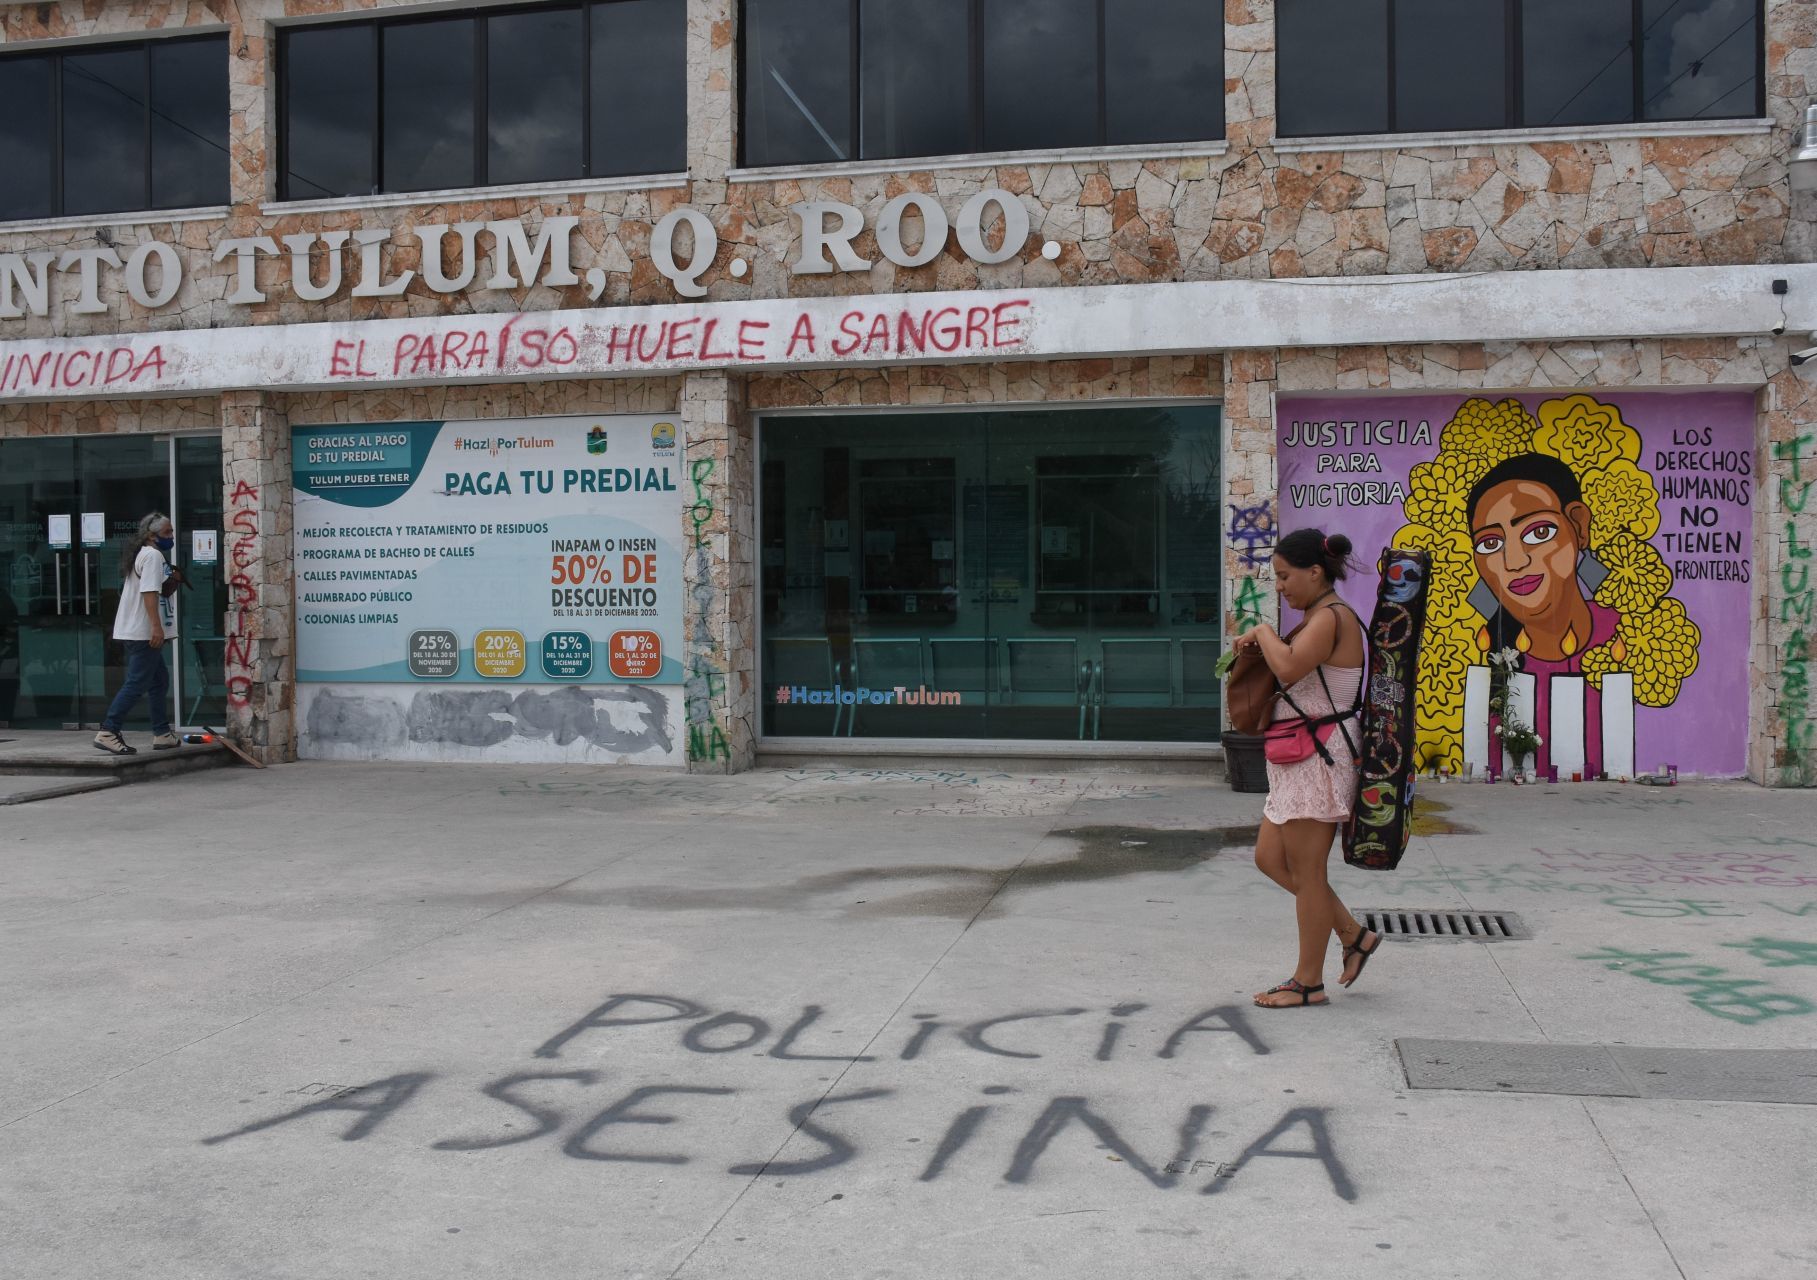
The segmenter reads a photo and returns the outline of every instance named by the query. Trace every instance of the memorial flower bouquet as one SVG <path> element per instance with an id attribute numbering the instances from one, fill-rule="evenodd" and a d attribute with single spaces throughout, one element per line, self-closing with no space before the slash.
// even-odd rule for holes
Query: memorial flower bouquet
<path id="1" fill-rule="evenodd" d="M 1527 767 L 1538 747 L 1543 744 L 1543 738 L 1530 727 L 1516 718 L 1508 718 L 1503 720 L 1498 732 L 1503 745 L 1515 763 L 1515 772 L 1531 781 L 1532 771 Z"/>
<path id="2" fill-rule="evenodd" d="M 1517 648 L 1507 647 L 1488 655 L 1491 671 L 1490 712 L 1498 721 L 1496 733 L 1503 747 L 1514 762 L 1517 782 L 1526 770 L 1526 766 L 1544 740 L 1533 728 L 1515 715 L 1508 703 L 1509 677 L 1519 668 L 1521 656 Z"/>

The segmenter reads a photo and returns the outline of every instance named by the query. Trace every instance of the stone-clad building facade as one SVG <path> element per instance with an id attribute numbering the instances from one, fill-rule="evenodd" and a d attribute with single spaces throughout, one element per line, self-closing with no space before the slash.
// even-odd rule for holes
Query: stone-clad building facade
<path id="1" fill-rule="evenodd" d="M 1290 126 L 1320 64 L 1284 11 L 1313 0 L 1225 0 L 1216 136 L 753 165 L 753 22 L 740 0 L 673 0 L 684 12 L 685 147 L 673 172 L 292 199 L 279 159 L 285 152 L 284 34 L 340 20 L 417 14 L 419 7 L 313 0 L 0 4 L 0 92 L 7 56 L 185 33 L 225 33 L 225 201 L 0 222 L 0 438 L 219 435 L 225 714 L 272 759 L 314 752 L 295 634 L 300 586 L 293 560 L 294 430 L 338 423 L 511 420 L 565 415 L 671 416 L 680 425 L 683 523 L 680 682 L 669 749 L 592 757 L 680 759 L 697 768 L 746 768 L 761 745 L 951 751 L 1034 738 L 1071 750 L 1203 750 L 1218 734 L 1205 662 L 1240 623 L 1274 613 L 1263 533 L 1308 522 L 1341 529 L 1357 505 L 1439 541 L 1476 534 L 1473 511 L 1452 531 L 1418 517 L 1419 479 L 1398 455 L 1331 448 L 1302 500 L 1290 496 L 1285 442 L 1316 413 L 1367 424 L 1372 403 L 1428 425 L 1435 454 L 1476 399 L 1598 485 L 1626 464 L 1578 457 L 1555 424 L 1601 411 L 1654 491 L 1629 532 L 1671 567 L 1658 588 L 1615 604 L 1627 544 L 1591 493 L 1581 547 L 1599 565 L 1582 574 L 1608 634 L 1572 635 L 1557 659 L 1567 680 L 1598 650 L 1632 669 L 1641 741 L 1674 729 L 1667 693 L 1647 694 L 1642 650 L 1688 615 L 1702 635 L 1666 682 L 1742 726 L 1700 769 L 1772 783 L 1810 781 L 1811 368 L 1791 362 L 1817 325 L 1813 200 L 1788 177 L 1805 108 L 1817 97 L 1817 3 L 1690 4 L 1716 25 L 1687 28 L 1662 72 L 1637 56 L 1630 121 L 1310 133 Z M 974 719 L 911 718 L 907 706 L 841 718 L 777 704 L 826 671 L 835 690 L 886 667 L 910 689 L 943 691 L 942 661 Z M 1672 57 L 1746 66 L 1733 110 L 1658 119 L 1697 80 Z M 571 327 L 575 359 L 505 356 L 502 337 Z M 1433 764 L 1476 755 L 1470 726 L 1435 728 Z M 1085 410 L 1044 454 L 1038 408 Z M 1479 598 L 1459 637 L 1514 615 Z M 402 694 L 398 740 L 434 746 Z M 1666 541 L 1718 521 L 1746 542 Z M 987 438 L 1014 466 L 966 462 L 968 443 Z M 1584 758 L 1652 768 L 1656 750 Z M 921 251 L 929 219 L 952 227 L 937 252 Z M 1214 450 L 1209 471 L 1179 461 L 1190 444 Z M 1102 503 L 1103 519 L 1070 524 L 1067 508 Z"/>

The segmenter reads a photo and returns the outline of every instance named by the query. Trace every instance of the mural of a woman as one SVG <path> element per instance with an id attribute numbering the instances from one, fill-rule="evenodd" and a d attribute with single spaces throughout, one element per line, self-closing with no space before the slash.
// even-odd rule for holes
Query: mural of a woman
<path id="1" fill-rule="evenodd" d="M 1422 546 L 1433 554 L 1433 587 L 1421 663 L 1417 745 L 1423 761 L 1462 769 L 1468 716 L 1488 716 L 1469 689 L 1485 690 L 1488 655 L 1511 649 L 1520 655 L 1519 671 L 1532 678 L 1532 722 L 1544 740 L 1533 763 L 1542 773 L 1551 762 L 1552 678 L 1582 676 L 1586 684 L 1582 716 L 1583 766 L 1592 775 L 1604 769 L 1602 684 L 1610 674 L 1632 675 L 1634 705 L 1668 707 L 1697 666 L 1700 631 L 1670 592 L 1672 571 L 1650 542 L 1660 525 L 1658 493 L 1651 476 L 1640 468 L 1641 440 L 1616 407 L 1582 394 L 1541 403 L 1536 416 L 1515 400 L 1466 402 L 1441 432 L 1438 456 L 1413 468 L 1404 513 L 1412 522 L 1395 535 L 1397 545 Z"/>
<path id="2" fill-rule="evenodd" d="M 1576 475 L 1559 459 L 1540 453 L 1523 453 L 1495 465 L 1473 486 L 1468 497 L 1469 527 L 1478 582 L 1469 595 L 1470 604 L 1486 620 L 1478 636 L 1478 648 L 1486 653 L 1511 648 L 1524 655 L 1521 669 L 1535 677 L 1535 723 L 1550 725 L 1551 676 L 1582 674 L 1584 655 L 1592 649 L 1610 645 L 1623 658 L 1619 612 L 1595 601 L 1593 593 L 1608 575 L 1589 548 L 1591 516 Z M 1585 707 L 1586 767 L 1594 774 L 1602 769 L 1600 699 L 1589 698 Z M 1543 772 L 1549 765 L 1550 747 L 1542 740 L 1534 766 Z"/>

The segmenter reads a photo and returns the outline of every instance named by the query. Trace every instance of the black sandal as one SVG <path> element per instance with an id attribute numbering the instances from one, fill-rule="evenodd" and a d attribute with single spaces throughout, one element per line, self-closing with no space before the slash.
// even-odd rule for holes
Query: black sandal
<path id="1" fill-rule="evenodd" d="M 1342 954 L 1347 965 L 1349 957 L 1356 956 L 1360 961 L 1356 971 L 1347 981 L 1340 979 L 1340 985 L 1347 988 L 1353 985 L 1361 976 L 1369 960 L 1381 946 L 1384 939 L 1380 933 L 1359 925 L 1359 931 L 1356 942 L 1343 947 Z M 1375 944 L 1366 948 L 1361 945 L 1364 936 L 1374 934 Z"/>
<path id="2" fill-rule="evenodd" d="M 1290 978 L 1284 982 L 1267 990 L 1255 999 L 1257 1007 L 1276 1008 L 1320 1007 L 1329 1004 L 1329 998 L 1315 1002 L 1310 999 L 1312 995 L 1324 992 L 1326 986 L 1322 983 L 1310 986 L 1301 983 L 1296 979 Z M 1278 993 L 1298 994 L 1301 998 L 1297 1003 L 1277 1004 L 1264 1004 L 1261 997 Z"/>

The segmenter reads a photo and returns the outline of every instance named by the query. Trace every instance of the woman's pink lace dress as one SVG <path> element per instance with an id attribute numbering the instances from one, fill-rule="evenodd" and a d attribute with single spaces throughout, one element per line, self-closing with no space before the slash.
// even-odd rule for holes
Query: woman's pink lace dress
<path id="1" fill-rule="evenodd" d="M 1334 764 L 1328 764 L 1316 753 L 1304 761 L 1288 765 L 1266 764 L 1269 789 L 1264 811 L 1265 819 L 1278 824 L 1304 819 L 1341 824 L 1349 818 L 1356 798 L 1357 770 L 1354 755 L 1344 736 L 1360 746 L 1359 719 L 1354 716 L 1337 724 L 1326 743 Z M 1318 668 L 1295 683 L 1288 691 L 1301 710 L 1296 712 L 1284 697 L 1276 701 L 1275 720 L 1292 719 L 1302 712 L 1311 719 L 1354 708 L 1364 668 L 1324 665 L 1325 683 L 1321 683 Z"/>

